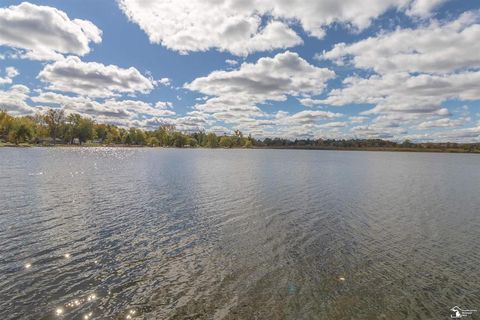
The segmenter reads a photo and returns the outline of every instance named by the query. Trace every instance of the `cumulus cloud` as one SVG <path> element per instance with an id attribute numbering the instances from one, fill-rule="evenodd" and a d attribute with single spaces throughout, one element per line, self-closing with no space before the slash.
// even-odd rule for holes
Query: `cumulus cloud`
<path id="1" fill-rule="evenodd" d="M 361 116 L 350 116 L 349 119 L 351 123 L 361 123 L 369 119 L 367 118 L 369 117 Z"/>
<path id="2" fill-rule="evenodd" d="M 165 117 L 174 116 L 176 113 L 166 107 L 172 105 L 168 102 L 159 101 L 153 105 L 144 101 L 127 99 L 126 100 L 106 99 L 102 101 L 95 100 L 88 97 L 78 96 L 72 96 L 51 92 L 42 92 L 37 95 L 30 98 L 32 101 L 46 105 L 53 105 L 64 108 L 67 112 L 78 113 L 92 117 L 101 122 L 111 123 L 127 125 L 133 121 L 156 117 Z"/>
<path id="3" fill-rule="evenodd" d="M 236 127 L 255 135 L 257 137 L 281 137 L 294 139 L 301 138 L 317 138 L 323 135 L 325 128 L 330 134 L 347 125 L 346 123 L 338 122 L 327 122 L 344 116 L 343 114 L 320 110 L 305 110 L 292 114 L 285 111 L 279 111 L 274 114 L 268 114 L 266 118 L 262 119 L 245 119 L 238 123 Z"/>
<path id="4" fill-rule="evenodd" d="M 182 52 L 195 51 L 205 51 L 211 48 L 230 52 L 236 55 L 246 55 L 253 52 L 292 47 L 302 43 L 302 38 L 290 27 L 295 24 L 300 24 L 305 31 L 312 36 L 322 38 L 325 34 L 325 28 L 335 23 L 359 30 L 369 27 L 371 21 L 391 9 L 403 10 L 412 15 L 425 16 L 443 0 L 434 0 L 435 4 L 430 4 L 425 0 L 378 0 L 360 1 L 350 0 L 346 1 L 330 0 L 313 1 L 297 0 L 188 0 L 163 1 L 145 0 L 118 0 L 119 5 L 128 18 L 143 29 L 152 43 L 161 44 L 170 49 Z"/>
<path id="5" fill-rule="evenodd" d="M 457 142 L 461 143 L 477 141 L 478 143 L 480 140 L 480 126 L 465 128 L 451 130 L 445 130 L 433 132 L 418 134 L 414 134 L 404 137 L 414 141 L 443 142 Z"/>
<path id="6" fill-rule="evenodd" d="M 231 66 L 233 66 L 238 65 L 238 61 L 236 60 L 231 59 L 227 59 L 226 61 L 225 59 L 225 63 L 226 63 Z"/>
<path id="7" fill-rule="evenodd" d="M 155 87 L 155 81 L 144 76 L 135 68 L 131 67 L 127 69 L 121 68 L 115 65 L 106 65 L 94 62 L 83 62 L 77 57 L 70 56 L 68 58 L 46 65 L 38 75 L 38 79 L 48 84 L 48 89 L 57 91 L 70 92 L 85 96 L 96 97 L 107 97 L 119 94 L 149 93 Z"/>
<path id="8" fill-rule="evenodd" d="M 279 124 L 300 125 L 314 124 L 321 120 L 328 119 L 338 118 L 344 116 L 339 113 L 335 113 L 328 111 L 317 110 L 315 111 L 305 110 L 299 112 L 292 115 L 281 111 L 277 113 L 276 118 Z"/>
<path id="9" fill-rule="evenodd" d="M 323 103 L 322 100 L 309 98 L 302 98 L 298 101 L 304 106 L 310 107 L 317 106 Z"/>
<path id="10" fill-rule="evenodd" d="M 252 52 L 291 47 L 302 43 L 302 39 L 282 21 L 271 21 L 263 26 L 261 16 L 252 11 L 254 9 L 245 2 L 237 1 L 212 1 L 192 0 L 158 1 L 121 0 L 119 3 L 121 8 L 130 20 L 138 24 L 147 34 L 151 42 L 163 45 L 170 49 L 182 52 L 195 51 L 205 51 L 211 48 L 215 48 L 224 51 L 229 51 L 237 55 L 246 55 Z"/>
<path id="11" fill-rule="evenodd" d="M 173 104 L 171 102 L 165 101 L 159 101 L 155 104 L 155 108 L 163 110 L 168 109 L 169 109 L 173 108 Z"/>
<path id="12" fill-rule="evenodd" d="M 226 134 L 232 134 L 232 130 L 223 126 L 213 126 L 209 128 L 208 127 L 208 132 L 212 132 L 220 136 Z"/>
<path id="13" fill-rule="evenodd" d="M 448 1 L 449 0 L 415 0 L 410 6 L 406 13 L 409 15 L 413 16 L 422 17 L 429 17 L 432 13 L 434 9 L 439 7 L 440 6 L 444 3 Z"/>
<path id="14" fill-rule="evenodd" d="M 90 52 L 90 43 L 100 43 L 102 39 L 102 32 L 91 22 L 86 20 L 76 19 L 71 20 L 65 12 L 52 7 L 35 5 L 24 1 L 21 5 L 0 8 L 0 45 L 3 45 L 23 50 L 22 56 L 28 58 L 36 60 L 55 60 L 63 58 L 63 54 L 73 54 L 82 56 Z"/>
<path id="15" fill-rule="evenodd" d="M 347 122 L 341 121 L 337 121 L 335 122 L 331 122 L 319 125 L 320 128 L 343 128 L 348 126 L 350 124 Z"/>
<path id="16" fill-rule="evenodd" d="M 418 125 L 418 129 L 422 130 L 426 130 L 436 128 L 454 128 L 459 127 L 463 125 L 468 121 L 470 121 L 470 119 L 466 118 L 453 119 L 449 118 L 443 118 L 439 119 L 426 121 L 423 122 Z"/>
<path id="17" fill-rule="evenodd" d="M 456 19 L 447 23 L 441 23 L 435 20 L 428 26 L 415 29 L 399 29 L 389 33 L 385 33 L 350 44 L 341 43 L 335 45 L 333 49 L 318 56 L 319 58 L 332 60 L 340 64 L 351 63 L 357 68 L 374 70 L 378 73 L 405 72 L 440 73 L 447 73 L 467 69 L 480 68 L 480 32 L 480 12 L 466 12 Z"/>
<path id="18" fill-rule="evenodd" d="M 297 54 L 288 51 L 272 57 L 264 57 L 253 63 L 244 63 L 234 70 L 228 71 L 215 71 L 204 77 L 198 78 L 185 85 L 187 89 L 199 92 L 207 96 L 207 99 L 195 105 L 195 110 L 206 114 L 210 114 L 218 121 L 234 125 L 250 132 L 266 125 L 269 114 L 260 109 L 259 105 L 277 101 L 285 101 L 290 96 L 296 96 L 308 94 L 319 94 L 323 92 L 326 86 L 326 82 L 334 77 L 335 73 L 329 69 L 321 68 L 311 65 Z M 297 115 L 297 122 L 303 121 L 301 117 Z M 320 113 L 312 115 L 320 118 Z M 305 121 L 311 121 L 306 119 L 309 115 L 305 114 Z"/>
<path id="19" fill-rule="evenodd" d="M 351 75 L 344 78 L 342 87 L 332 90 L 325 99 L 302 99 L 301 103 L 308 106 L 323 104 L 337 106 L 356 104 L 374 105 L 371 109 L 360 113 L 364 115 L 376 115 L 375 119 L 369 124 L 352 128 L 352 133 L 357 136 L 382 138 L 405 137 L 408 131 L 427 130 L 446 128 L 458 128 L 468 124 L 471 120 L 467 115 L 454 119 L 448 109 L 444 107 L 444 103 L 451 100 L 475 101 L 480 99 L 480 92 L 477 84 L 480 78 L 479 42 L 474 40 L 480 37 L 480 13 L 475 11 L 464 13 L 455 19 L 445 22 L 432 20 L 426 25 L 415 28 L 402 29 L 398 28 L 394 31 L 381 33 L 375 36 L 350 44 L 341 43 L 335 45 L 333 49 L 318 56 L 321 59 L 330 60 L 339 65 L 349 65 L 367 71 L 365 76 Z M 445 1 L 415 1 L 406 13 L 418 16 L 428 16 L 427 12 Z M 474 135 L 475 131 L 465 130 L 466 135 Z"/>
<path id="20" fill-rule="evenodd" d="M 384 128 L 374 125 L 364 125 L 360 126 L 352 127 L 351 131 L 355 138 L 381 139 L 392 139 L 401 135 L 408 133 L 408 131 L 402 128 L 392 128 L 388 129 Z"/>
<path id="21" fill-rule="evenodd" d="M 159 83 L 166 86 L 170 86 L 171 84 L 171 79 L 167 78 L 163 78 L 159 80 L 158 79 L 158 83 Z"/>
<path id="22" fill-rule="evenodd" d="M 374 75 L 367 78 L 353 77 L 346 78 L 343 82 L 344 88 L 332 90 L 327 98 L 321 101 L 325 104 L 340 106 L 352 103 L 360 103 L 373 104 L 376 106 L 363 114 L 373 114 L 394 112 L 403 113 L 415 113 L 419 114 L 434 113 L 442 115 L 448 114 L 447 110 L 441 106 L 442 102 L 450 99 L 469 100 L 480 100 L 480 93 L 478 86 L 480 75 L 480 71 L 473 71 L 443 75 L 432 75 L 424 74 L 413 76 L 407 73 L 397 73 L 382 75 Z"/>
<path id="23" fill-rule="evenodd" d="M 266 115 L 263 111 L 247 99 L 241 98 L 236 99 L 232 96 L 227 96 L 223 97 L 216 97 L 208 99 L 204 102 L 194 106 L 195 111 L 205 114 L 212 114 L 219 120 L 229 121 L 236 122 L 243 118 L 249 118 L 260 117 Z"/>
<path id="24" fill-rule="evenodd" d="M 35 113 L 35 108 L 30 106 L 27 102 L 29 97 L 30 89 L 23 85 L 12 85 L 8 90 L 4 91 L 0 90 L 0 108 L 5 110 L 14 115 L 27 115 Z"/>
<path id="25" fill-rule="evenodd" d="M 302 94 L 318 94 L 322 93 L 328 80 L 334 78 L 335 73 L 328 69 L 315 67 L 303 59 L 297 53 L 287 52 L 278 54 L 272 58 L 261 58 L 255 63 L 243 63 L 237 70 L 229 71 L 215 71 L 205 77 L 198 78 L 184 86 L 193 91 L 197 91 L 209 96 L 224 97 L 231 97 L 232 99 L 243 99 L 253 103 L 257 103 L 264 102 L 268 100 L 277 101 L 283 101 L 287 99 L 287 96 L 296 96 Z"/>
<path id="26" fill-rule="evenodd" d="M 0 77 L 0 85 L 9 84 L 10 84 L 13 82 L 13 78 L 19 75 L 19 73 L 17 69 L 13 67 L 6 67 L 5 70 L 5 75 L 4 77 Z"/>

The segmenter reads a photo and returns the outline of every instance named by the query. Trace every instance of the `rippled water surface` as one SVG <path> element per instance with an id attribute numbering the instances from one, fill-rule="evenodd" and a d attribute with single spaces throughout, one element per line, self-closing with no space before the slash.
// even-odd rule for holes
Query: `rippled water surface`
<path id="1" fill-rule="evenodd" d="M 56 148 L 3 149 L 0 154 L 0 319 L 449 319 L 452 306 L 480 310 L 480 157 L 475 155 L 400 153 L 259 150 L 211 150 Z"/>

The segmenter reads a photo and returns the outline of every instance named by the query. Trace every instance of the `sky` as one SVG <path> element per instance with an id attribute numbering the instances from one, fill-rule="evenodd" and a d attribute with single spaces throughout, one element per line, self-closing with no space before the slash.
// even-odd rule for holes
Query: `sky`
<path id="1" fill-rule="evenodd" d="M 473 0 L 219 0 L 121 0 L 17 1 L 3 0 L 0 4 L 0 108 L 14 115 L 31 115 L 49 108 L 63 108 L 67 113 L 76 112 L 100 122 L 126 127 L 155 129 L 162 125 L 175 125 L 178 130 L 189 132 L 202 130 L 227 135 L 237 129 L 256 138 L 275 137 L 294 139 L 325 139 L 376 138 L 400 141 L 407 139 L 424 142 L 480 142 L 480 2 Z"/>

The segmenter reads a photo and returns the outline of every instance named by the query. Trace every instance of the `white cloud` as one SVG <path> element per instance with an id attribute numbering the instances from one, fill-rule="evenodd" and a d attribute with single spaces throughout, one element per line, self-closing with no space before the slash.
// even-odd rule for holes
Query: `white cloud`
<path id="1" fill-rule="evenodd" d="M 421 26 L 415 29 L 398 29 L 350 44 L 338 44 L 331 50 L 322 54 L 319 58 L 332 60 L 339 65 L 350 64 L 357 68 L 376 72 L 363 77 L 353 75 L 344 79 L 342 88 L 332 90 L 325 99 L 305 99 L 300 101 L 306 105 L 315 105 L 322 104 L 340 106 L 352 104 L 370 104 L 374 107 L 360 114 L 377 116 L 370 124 L 355 127 L 351 130 L 356 136 L 382 138 L 384 139 L 406 137 L 409 130 L 429 130 L 443 128 L 458 128 L 468 124 L 472 119 L 462 113 L 460 118 L 452 118 L 449 110 L 442 105 L 449 100 L 475 101 L 480 99 L 480 92 L 477 84 L 480 80 L 479 42 L 474 40 L 480 37 L 480 12 L 466 12 L 457 18 L 448 22 L 430 21 L 428 25 Z M 416 1 L 410 8 L 407 14 L 426 17 L 431 8 L 440 5 L 445 1 Z M 476 130 L 461 129 L 465 138 L 475 136 Z M 448 136 L 435 135 L 434 139 L 442 139 Z M 414 135 L 408 137 L 420 137 Z"/>
<path id="2" fill-rule="evenodd" d="M 184 86 L 193 91 L 197 91 L 209 96 L 214 96 L 223 98 L 227 97 L 233 100 L 239 100 L 241 104 L 247 101 L 252 104 L 268 101 L 283 101 L 287 99 L 287 96 L 296 96 L 302 94 L 318 94 L 322 93 L 328 80 L 334 78 L 335 73 L 328 69 L 315 67 L 302 59 L 297 53 L 287 52 L 278 54 L 272 58 L 261 58 L 255 63 L 243 63 L 237 70 L 229 71 L 215 71 L 205 77 L 198 78 Z"/>
<path id="3" fill-rule="evenodd" d="M 157 102 L 154 107 L 149 103 L 143 101 L 135 100 L 119 100 L 109 99 L 104 102 L 100 105 L 104 108 L 119 110 L 124 110 L 132 113 L 136 117 L 163 117 L 172 116 L 176 114 L 173 110 L 170 110 L 163 108 L 164 102 Z"/>
<path id="4" fill-rule="evenodd" d="M 339 43 L 335 45 L 333 49 L 320 55 L 320 58 L 333 60 L 340 64 L 349 63 L 360 69 L 372 69 L 381 74 L 397 72 L 447 73 L 467 69 L 480 68 L 480 26 L 479 22 L 480 16 L 479 12 L 466 12 L 456 20 L 442 24 L 434 20 L 430 25 L 416 29 L 398 29 L 392 32 L 365 39 L 352 44 Z"/>
<path id="5" fill-rule="evenodd" d="M 477 127 L 473 127 L 451 130 L 446 130 L 419 134 L 415 134 L 406 136 L 404 137 L 414 141 L 443 142 L 456 142 L 463 143 L 477 141 L 475 142 L 480 142 L 480 126 L 475 126 Z"/>
<path id="6" fill-rule="evenodd" d="M 216 97 L 208 99 L 205 102 L 195 105 L 194 109 L 200 112 L 213 114 L 228 113 L 232 115 L 231 117 L 234 118 L 241 116 L 246 116 L 250 117 L 263 116 L 264 114 L 260 109 L 251 102 L 245 99 L 240 97 L 236 100 L 235 97 L 228 96 L 223 97 Z"/>
<path id="7" fill-rule="evenodd" d="M 327 81 L 336 75 L 333 71 L 311 65 L 297 54 L 287 51 L 270 58 L 265 56 L 254 63 L 244 63 L 234 70 L 228 71 L 215 71 L 204 77 L 198 78 L 190 83 L 185 84 L 185 88 L 205 94 L 208 98 L 194 106 L 195 110 L 207 114 L 211 114 L 216 121 L 221 121 L 249 131 L 264 127 L 266 123 L 261 121 L 270 115 L 260 109 L 259 105 L 274 101 L 284 101 L 290 96 L 297 96 L 307 94 L 321 94 L 325 88 Z M 301 122 L 300 117 L 296 121 Z M 320 113 L 315 116 L 320 117 Z"/>
<path id="8" fill-rule="evenodd" d="M 237 122 L 235 127 L 252 134 L 256 137 L 281 137 L 293 139 L 302 138 L 313 138 L 322 136 L 326 132 L 337 135 L 339 130 L 347 125 L 347 123 L 339 122 L 327 122 L 345 116 L 339 113 L 334 113 L 329 111 L 317 110 L 305 110 L 292 114 L 285 111 L 279 111 L 275 114 L 270 114 L 264 119 L 245 119 L 240 122 Z"/>
<path id="9" fill-rule="evenodd" d="M 167 109 L 167 106 L 171 106 L 171 103 L 159 101 L 154 105 L 143 101 L 126 99 L 126 100 L 107 99 L 102 101 L 98 101 L 87 97 L 77 96 L 71 96 L 50 92 L 42 92 L 36 96 L 31 97 L 32 102 L 53 105 L 64 108 L 68 112 L 78 113 L 92 117 L 100 122 L 113 123 L 119 123 L 119 121 L 132 121 L 155 117 L 165 117 L 174 116 L 176 113 L 172 110 Z"/>
<path id="10" fill-rule="evenodd" d="M 349 125 L 349 123 L 347 122 L 331 122 L 327 123 L 319 125 L 320 128 L 343 128 Z"/>
<path id="11" fill-rule="evenodd" d="M 418 125 L 418 129 L 422 130 L 426 130 L 436 128 L 454 128 L 459 127 L 463 125 L 468 121 L 470 121 L 470 119 L 466 118 L 453 119 L 449 118 L 443 118 L 439 119 L 426 121 L 423 122 Z"/>
<path id="12" fill-rule="evenodd" d="M 309 98 L 303 98 L 298 101 L 303 105 L 309 107 L 317 106 L 322 104 L 323 103 L 322 100 L 320 100 Z"/>
<path id="13" fill-rule="evenodd" d="M 226 62 L 224 63 L 228 63 L 226 64 L 233 66 L 238 65 L 239 62 L 236 60 L 228 59 L 224 61 Z"/>
<path id="14" fill-rule="evenodd" d="M 254 13 L 247 3 L 238 1 L 229 2 L 225 1 L 182 0 L 164 1 L 119 0 L 120 6 L 130 20 L 138 24 L 147 34 L 151 42 L 164 45 L 168 48 L 181 52 L 196 51 L 205 51 L 211 48 L 216 48 L 222 51 L 229 51 L 237 55 L 246 55 L 252 52 L 291 47 L 302 43 L 301 38 L 282 21 L 271 21 L 262 27 L 261 16 Z"/>
<path id="15" fill-rule="evenodd" d="M 38 78 L 44 82 L 48 83 L 48 89 L 57 91 L 70 92 L 91 97 L 107 97 L 119 94 L 150 93 L 155 85 L 155 81 L 144 76 L 136 69 L 132 67 L 126 69 L 113 65 L 104 65 L 100 63 L 92 62 L 83 62 L 77 57 L 70 56 L 68 58 L 46 65 L 43 70 L 39 73 Z"/>
<path id="16" fill-rule="evenodd" d="M 344 79 L 344 88 L 332 90 L 327 98 L 320 102 L 326 104 L 339 106 L 354 103 L 375 104 L 374 108 L 364 113 L 372 114 L 396 112 L 401 113 L 426 114 L 431 113 L 442 115 L 449 113 L 441 106 L 442 102 L 450 99 L 469 100 L 480 100 L 480 92 L 477 87 L 480 82 L 480 72 L 465 72 L 441 76 L 424 74 L 413 76 L 407 73 L 395 73 L 382 76 L 374 75 L 368 78 L 351 77 Z"/>
<path id="17" fill-rule="evenodd" d="M 207 129 L 208 132 L 212 132 L 219 136 L 222 135 L 227 134 L 231 134 L 233 133 L 232 130 L 223 126 L 214 126 Z"/>
<path id="18" fill-rule="evenodd" d="M 171 102 L 165 101 L 160 101 L 155 104 L 155 108 L 165 110 L 165 109 L 169 109 L 173 108 L 173 104 Z"/>
<path id="19" fill-rule="evenodd" d="M 398 127 L 394 128 L 385 128 L 380 126 L 372 125 L 364 125 L 360 126 L 356 126 L 351 129 L 352 134 L 357 138 L 380 139 L 388 139 L 399 138 L 400 136 L 409 133 L 406 129 Z"/>
<path id="20" fill-rule="evenodd" d="M 24 1 L 21 5 L 0 8 L 0 45 L 8 46 L 24 50 L 23 57 L 36 60 L 55 60 L 63 58 L 63 54 L 74 54 L 82 56 L 90 52 L 90 43 L 100 43 L 102 32 L 90 21 L 77 19 L 71 20 L 65 12 L 52 7 L 35 5 Z"/>
<path id="21" fill-rule="evenodd" d="M 23 85 L 12 85 L 8 90 L 4 91 L 0 90 L 0 109 L 4 109 L 13 115 L 27 115 L 31 114 L 35 112 L 35 108 L 32 107 L 26 102 L 29 97 L 30 89 Z"/>
<path id="22" fill-rule="evenodd" d="M 5 70 L 5 77 L 0 77 L 0 85 L 9 84 L 10 84 L 13 82 L 13 78 L 19 75 L 19 73 L 17 69 L 13 67 L 6 67 Z"/>
<path id="23" fill-rule="evenodd" d="M 190 116 L 189 115 L 185 116 L 176 118 L 174 123 L 176 127 L 177 130 L 184 132 L 194 132 L 203 131 L 205 130 L 205 126 L 209 123 L 205 117 L 199 116 Z"/>
<path id="24" fill-rule="evenodd" d="M 332 119 L 342 117 L 343 115 L 339 113 L 335 113 L 328 111 L 317 110 L 313 111 L 309 110 L 305 110 L 299 112 L 292 115 L 281 111 L 277 113 L 276 118 L 279 124 L 298 125 L 316 124 L 318 121 L 326 119 Z"/>
<path id="25" fill-rule="evenodd" d="M 320 38 L 325 35 L 325 28 L 335 23 L 339 23 L 351 28 L 360 30 L 369 26 L 372 20 L 378 17 L 390 9 L 396 9 L 406 11 L 413 15 L 426 16 L 436 5 L 430 5 L 424 0 L 371 0 L 367 1 L 347 0 L 320 0 L 316 1 L 296 0 L 177 0 L 164 1 L 144 0 L 118 0 L 120 7 L 131 21 L 139 25 L 145 32 L 152 43 L 161 44 L 170 49 L 182 52 L 195 51 L 204 51 L 213 48 L 223 51 L 228 51 L 236 55 L 246 55 L 253 52 L 292 47 L 302 43 L 302 40 L 290 26 L 299 23 L 308 34 Z M 434 0 L 437 5 L 440 0 Z"/>
<path id="26" fill-rule="evenodd" d="M 159 80 L 158 79 L 158 83 L 159 83 L 166 86 L 170 86 L 171 84 L 171 79 L 167 78 L 163 78 Z"/>
<path id="27" fill-rule="evenodd" d="M 434 9 L 439 7 L 440 6 L 444 3 L 448 1 L 449 0 L 417 0 L 412 3 L 410 7 L 407 11 L 407 14 L 410 15 L 420 17 L 429 17 Z"/>
<path id="28" fill-rule="evenodd" d="M 353 116 L 349 117 L 350 122 L 353 123 L 361 123 L 366 121 L 367 119 L 368 121 L 368 117 L 362 116 Z"/>

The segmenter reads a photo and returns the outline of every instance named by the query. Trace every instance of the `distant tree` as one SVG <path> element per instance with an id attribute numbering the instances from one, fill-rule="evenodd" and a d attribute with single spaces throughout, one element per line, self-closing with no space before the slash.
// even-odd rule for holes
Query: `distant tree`
<path id="1" fill-rule="evenodd" d="M 151 147 L 155 147 L 159 146 L 160 143 L 158 139 L 154 136 L 149 138 L 148 139 L 147 145 Z"/>
<path id="2" fill-rule="evenodd" d="M 122 141 L 122 136 L 120 131 L 118 128 L 111 126 L 109 129 L 105 140 L 104 143 L 108 144 L 121 143 Z"/>
<path id="3" fill-rule="evenodd" d="M 169 144 L 169 128 L 165 127 L 166 126 L 161 126 L 158 130 L 154 131 L 156 132 L 154 133 L 159 142 L 159 145 L 162 146 L 168 146 Z"/>
<path id="4" fill-rule="evenodd" d="M 271 146 L 273 141 L 272 140 L 271 138 L 265 138 L 263 142 L 263 144 L 267 146 Z"/>
<path id="5" fill-rule="evenodd" d="M 172 134 L 173 144 L 174 146 L 178 148 L 182 148 L 183 147 L 187 144 L 187 140 L 185 136 L 181 133 L 179 132 L 175 132 Z"/>
<path id="6" fill-rule="evenodd" d="M 70 114 L 66 119 L 64 127 L 64 140 L 70 142 L 68 143 L 73 143 L 75 139 L 78 139 L 79 143 L 84 143 L 95 138 L 96 137 L 95 122 L 89 118 L 83 117 L 79 114 Z"/>
<path id="7" fill-rule="evenodd" d="M 412 143 L 409 139 L 406 139 L 402 144 L 402 146 L 407 147 L 412 147 L 413 144 Z"/>
<path id="8" fill-rule="evenodd" d="M 5 111 L 3 110 L 1 111 L 0 112 L 0 139 L 6 141 L 8 138 L 9 133 L 11 128 L 13 124 L 14 118 Z"/>
<path id="9" fill-rule="evenodd" d="M 220 147 L 227 148 L 232 148 L 232 147 L 234 144 L 231 137 L 227 136 L 222 136 L 220 139 L 219 143 Z"/>
<path id="10" fill-rule="evenodd" d="M 65 113 L 63 109 L 48 109 L 45 115 L 45 121 L 48 127 L 48 129 L 54 145 L 56 144 L 57 136 L 59 132 L 65 121 Z"/>
<path id="11" fill-rule="evenodd" d="M 109 131 L 109 126 L 105 124 L 95 124 L 95 132 L 96 138 L 100 140 L 103 144 L 107 138 Z"/>
<path id="12" fill-rule="evenodd" d="M 205 146 L 210 148 L 214 148 L 218 147 L 218 139 L 215 133 L 211 132 L 207 134 L 206 140 L 206 144 Z"/>
<path id="13" fill-rule="evenodd" d="M 32 119 L 25 117 L 19 118 L 14 118 L 9 134 L 9 141 L 16 144 L 16 145 L 20 143 L 26 142 L 32 138 L 34 134 L 34 123 Z"/>
<path id="14" fill-rule="evenodd" d="M 199 146 L 206 147 L 208 142 L 207 140 L 207 136 L 204 131 L 199 131 L 201 132 L 195 133 L 193 134 L 193 138 L 195 138 Z"/>
<path id="15" fill-rule="evenodd" d="M 45 121 L 45 118 L 43 114 L 39 112 L 37 112 L 32 118 L 33 123 L 34 121 L 34 135 L 33 140 L 36 144 L 40 142 L 40 138 L 45 138 L 50 136 L 49 130 L 47 125 Z"/>
<path id="16" fill-rule="evenodd" d="M 193 137 L 187 137 L 187 145 L 189 145 L 191 147 L 197 147 L 198 143 L 198 141 Z"/>
<path id="17" fill-rule="evenodd" d="M 95 138 L 96 133 L 95 130 L 95 125 L 94 121 L 88 118 L 82 117 L 81 117 L 77 128 L 76 129 L 77 136 L 80 142 L 80 143 L 84 143 L 90 140 L 96 139 Z"/>
<path id="18" fill-rule="evenodd" d="M 130 129 L 130 132 L 133 132 L 133 140 L 134 144 L 139 145 L 145 145 L 147 142 L 147 138 L 143 130 L 137 129 Z"/>
<path id="19" fill-rule="evenodd" d="M 126 132 L 123 132 L 121 140 L 123 144 L 129 145 L 133 144 L 132 138 L 130 132 L 128 131 L 124 131 Z"/>

